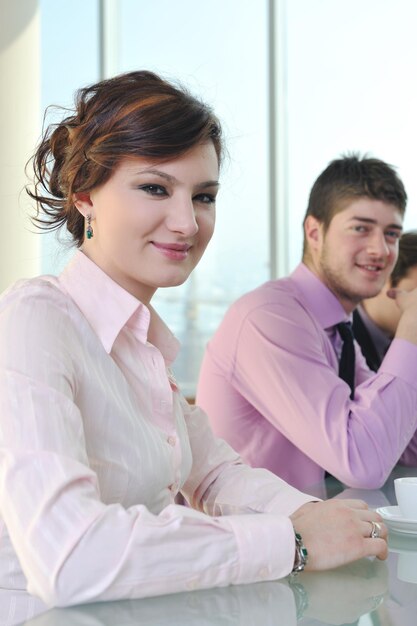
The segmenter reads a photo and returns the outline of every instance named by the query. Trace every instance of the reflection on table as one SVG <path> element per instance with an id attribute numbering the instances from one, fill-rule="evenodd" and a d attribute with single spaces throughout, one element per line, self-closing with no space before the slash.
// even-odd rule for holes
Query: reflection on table
<path id="1" fill-rule="evenodd" d="M 15 626 L 20 623 L 29 626 L 147 626 L 182 625 L 267 626 L 271 625 L 294 626 L 299 622 L 304 626 L 334 625 L 338 624 L 412 626 L 417 625 L 417 536 L 390 533 L 389 543 L 390 553 L 386 562 L 370 559 L 364 559 L 350 565 L 327 572 L 302 574 L 279 581 L 170 595 L 146 599 L 92 604 L 63 609 L 48 610 L 40 603 L 26 594 L 0 590 L 0 626 Z M 346 489 L 332 477 L 308 491 L 321 497 L 361 498 L 374 508 L 395 504 L 393 479 L 402 475 L 417 475 L 417 469 L 397 468 L 381 490 Z"/>

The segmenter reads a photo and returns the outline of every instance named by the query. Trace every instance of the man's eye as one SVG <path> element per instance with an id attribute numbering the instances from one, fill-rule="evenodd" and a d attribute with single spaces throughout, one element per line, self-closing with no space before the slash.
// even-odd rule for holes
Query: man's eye
<path id="1" fill-rule="evenodd" d="M 400 237 L 401 235 L 402 234 L 397 231 L 387 231 L 385 234 L 386 238 L 393 240 L 398 240 Z"/>
<path id="2" fill-rule="evenodd" d="M 195 201 L 200 202 L 206 204 L 211 204 L 215 202 L 216 198 L 213 194 L 202 193 L 195 196 L 194 199 Z"/>
<path id="3" fill-rule="evenodd" d="M 166 189 L 163 187 L 159 185 L 153 184 L 148 184 L 146 185 L 140 185 L 139 189 L 144 191 L 150 195 L 159 196 L 167 195 Z"/>

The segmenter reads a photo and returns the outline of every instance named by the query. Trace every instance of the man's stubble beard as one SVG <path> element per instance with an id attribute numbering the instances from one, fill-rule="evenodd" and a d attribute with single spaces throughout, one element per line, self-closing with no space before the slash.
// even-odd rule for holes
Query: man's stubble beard
<path id="1" fill-rule="evenodd" d="M 326 285 L 341 302 L 350 302 L 354 309 L 363 299 L 375 296 L 381 291 L 382 287 L 375 292 L 374 289 L 371 293 L 361 294 L 353 290 L 346 282 L 341 272 L 333 270 L 327 260 L 326 250 L 324 250 L 319 260 L 319 264 L 322 276 Z"/>

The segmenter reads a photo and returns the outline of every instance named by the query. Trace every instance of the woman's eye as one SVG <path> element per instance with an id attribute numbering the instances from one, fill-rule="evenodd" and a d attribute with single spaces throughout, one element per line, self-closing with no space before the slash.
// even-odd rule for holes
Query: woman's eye
<path id="1" fill-rule="evenodd" d="M 194 201 L 200 202 L 206 204 L 210 204 L 215 203 L 216 198 L 215 195 L 206 193 L 202 193 L 200 194 L 199 194 L 194 197 Z"/>
<path id="2" fill-rule="evenodd" d="M 363 225 L 358 225 L 353 227 L 356 232 L 363 233 L 367 231 L 367 228 Z"/>
<path id="3" fill-rule="evenodd" d="M 150 195 L 159 196 L 163 196 L 167 195 L 166 189 L 163 187 L 159 185 L 155 184 L 148 184 L 146 185 L 142 185 L 138 188 L 144 191 Z"/>

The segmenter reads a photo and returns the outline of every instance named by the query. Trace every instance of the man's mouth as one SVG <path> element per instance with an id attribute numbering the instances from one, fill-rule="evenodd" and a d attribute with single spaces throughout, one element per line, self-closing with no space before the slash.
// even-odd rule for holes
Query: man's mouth
<path id="1" fill-rule="evenodd" d="M 385 266 L 376 264 L 357 264 L 358 267 L 367 271 L 373 272 L 377 273 L 383 271 L 385 268 Z"/>

